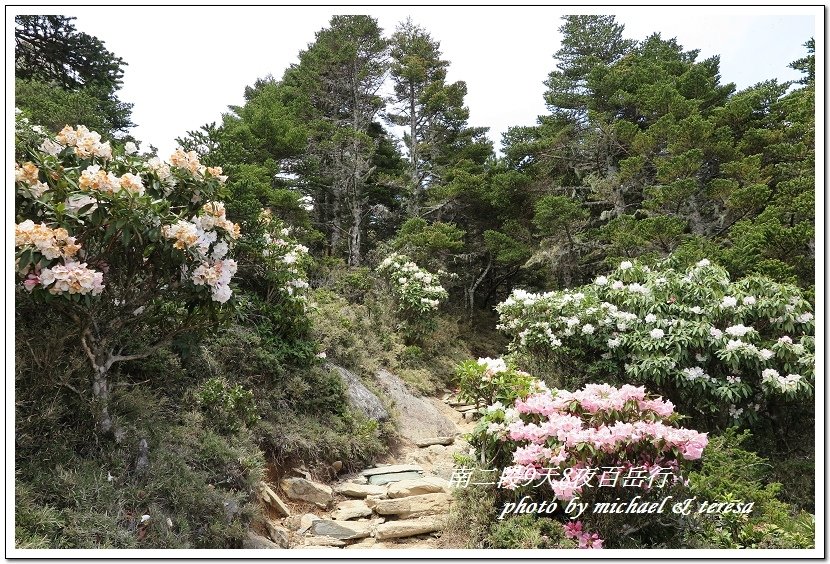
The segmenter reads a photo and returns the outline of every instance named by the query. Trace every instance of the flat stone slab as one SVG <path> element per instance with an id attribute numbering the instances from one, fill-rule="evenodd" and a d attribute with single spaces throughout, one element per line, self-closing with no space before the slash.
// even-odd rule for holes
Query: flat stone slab
<path id="1" fill-rule="evenodd" d="M 338 503 L 336 508 L 331 514 L 331 518 L 334 520 L 341 521 L 363 517 L 372 516 L 372 508 L 369 507 L 364 500 L 349 500 Z"/>
<path id="2" fill-rule="evenodd" d="M 386 492 L 386 487 L 378 485 L 362 484 L 351 482 L 346 482 L 336 485 L 334 489 L 336 493 L 350 497 L 357 498 L 365 498 L 370 495 L 384 495 Z"/>
<path id="3" fill-rule="evenodd" d="M 324 508 L 333 500 L 333 491 L 331 487 L 302 478 L 297 478 L 293 477 L 282 480 L 281 485 L 282 489 L 290 499 L 310 502 Z"/>
<path id="4" fill-rule="evenodd" d="M 383 549 L 388 547 L 384 543 L 376 542 L 374 538 L 367 538 L 355 543 L 351 544 L 346 547 L 346 549 Z"/>
<path id="5" fill-rule="evenodd" d="M 285 517 L 289 517 L 291 514 L 289 509 L 276 493 L 265 483 L 262 482 L 260 484 L 260 496 L 268 505 L 275 509 L 280 516 Z"/>
<path id="6" fill-rule="evenodd" d="M 249 531 L 246 538 L 242 542 L 242 549 L 278 549 L 281 547 L 265 537 Z"/>
<path id="7" fill-rule="evenodd" d="M 409 480 L 415 480 L 423 477 L 422 472 L 412 471 L 407 472 L 401 472 L 386 474 L 380 474 L 369 476 L 369 483 L 373 485 L 382 485 L 394 482 Z"/>
<path id="8" fill-rule="evenodd" d="M 401 498 L 425 494 L 440 493 L 451 493 L 451 488 L 450 483 L 442 478 L 435 476 L 430 476 L 417 479 L 398 482 L 388 485 L 387 497 L 392 498 Z"/>
<path id="9" fill-rule="evenodd" d="M 346 546 L 346 542 L 337 538 L 321 536 L 317 536 L 313 537 L 305 538 L 304 546 L 335 547 L 342 547 Z"/>
<path id="10" fill-rule="evenodd" d="M 428 494 L 418 495 L 394 499 L 381 500 L 374 506 L 374 511 L 381 515 L 397 515 L 404 518 L 409 518 L 448 513 L 453 499 L 452 495 L 447 493 L 430 493 Z"/>
<path id="11" fill-rule="evenodd" d="M 416 446 L 423 448 L 435 445 L 439 445 L 448 446 L 452 444 L 455 440 L 453 436 L 445 436 L 443 437 L 432 437 L 415 441 Z"/>
<path id="12" fill-rule="evenodd" d="M 285 528 L 270 521 L 266 520 L 266 526 L 270 539 L 281 548 L 288 548 L 290 535 L 289 531 Z"/>
<path id="13" fill-rule="evenodd" d="M 381 540 L 407 537 L 439 531 L 443 528 L 445 522 L 444 518 L 436 517 L 427 517 L 421 519 L 401 520 L 391 521 L 378 525 L 375 535 L 376 540 Z"/>
<path id="14" fill-rule="evenodd" d="M 378 474 L 384 474 L 413 471 L 423 472 L 422 466 L 411 464 L 397 464 L 395 465 L 378 466 L 373 468 L 369 468 L 362 471 L 360 475 L 366 476 L 370 476 Z"/>
<path id="15" fill-rule="evenodd" d="M 335 521 L 321 519 L 313 522 L 310 530 L 313 536 L 330 537 L 342 540 L 356 539 L 369 537 L 371 532 L 371 523 L 365 522 Z"/>

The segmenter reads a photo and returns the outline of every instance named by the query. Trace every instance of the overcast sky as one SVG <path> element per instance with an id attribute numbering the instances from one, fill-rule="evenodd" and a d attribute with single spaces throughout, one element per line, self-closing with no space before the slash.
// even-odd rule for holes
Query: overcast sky
<path id="1" fill-rule="evenodd" d="M 133 133 L 146 147 L 152 142 L 164 157 L 173 151 L 176 137 L 209 122 L 219 120 L 229 104 L 241 104 L 243 89 L 268 73 L 278 78 L 334 14 L 366 14 L 376 17 L 386 33 L 391 34 L 398 22 L 410 16 L 440 41 L 444 58 L 450 61 L 448 81 L 464 80 L 467 84 L 471 126 L 487 126 L 498 150 L 503 132 L 512 125 L 531 125 L 545 110 L 542 98 L 545 77 L 554 67 L 553 53 L 559 48 L 561 16 L 566 13 L 613 13 L 625 27 L 624 36 L 639 40 L 656 31 L 666 38 L 675 37 L 685 49 L 700 49 L 700 59 L 718 54 L 721 58 L 722 83 L 733 82 L 741 89 L 768 79 L 790 80 L 800 75 L 786 66 L 806 53 L 801 44 L 815 35 L 822 52 L 822 37 L 816 36 L 816 16 L 822 8 L 696 7 L 673 8 L 667 7 L 630 8 L 486 7 L 449 8 L 429 7 L 231 7 L 110 7 L 39 9 L 9 8 L 7 13 L 58 13 L 77 16 L 76 28 L 104 40 L 106 47 L 127 62 L 120 99 L 134 104 L 133 121 L 138 124 Z"/>

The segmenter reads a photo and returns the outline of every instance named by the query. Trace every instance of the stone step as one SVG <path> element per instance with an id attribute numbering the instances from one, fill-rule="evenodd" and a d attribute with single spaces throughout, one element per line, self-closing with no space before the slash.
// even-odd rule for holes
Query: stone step
<path id="1" fill-rule="evenodd" d="M 423 472 L 422 466 L 410 464 L 396 464 L 394 465 L 383 465 L 363 470 L 360 474 L 367 477 L 379 474 L 386 474 L 412 471 Z"/>
<path id="2" fill-rule="evenodd" d="M 381 515 L 396 515 L 402 518 L 411 518 L 448 513 L 453 500 L 452 495 L 447 493 L 431 493 L 394 499 L 380 500 L 373 509 L 377 513 Z"/>
<path id="3" fill-rule="evenodd" d="M 385 495 L 387 489 L 385 486 L 366 484 L 362 484 L 351 482 L 344 482 L 334 486 L 334 491 L 339 494 L 355 498 L 364 498 L 370 495 L 376 496 L 381 495 Z"/>
<path id="4" fill-rule="evenodd" d="M 320 507 L 325 508 L 333 501 L 333 492 L 332 488 L 326 485 L 301 478 L 291 477 L 281 481 L 280 486 L 289 499 L 309 502 L 314 503 Z"/>
<path id="5" fill-rule="evenodd" d="M 337 521 L 341 521 L 363 517 L 372 515 L 372 509 L 368 506 L 364 500 L 349 500 L 338 503 L 335 509 L 331 514 L 331 518 Z"/>
<path id="6" fill-rule="evenodd" d="M 370 485 L 382 485 L 394 482 L 414 480 L 424 477 L 421 471 L 409 471 L 405 472 L 401 472 L 382 474 L 375 474 L 368 477 Z"/>
<path id="7" fill-rule="evenodd" d="M 415 442 L 416 446 L 423 448 L 435 445 L 440 445 L 447 446 L 451 445 L 455 441 L 454 437 L 450 436 L 446 436 L 444 437 L 433 437 L 417 440 Z"/>
<path id="8" fill-rule="evenodd" d="M 312 535 L 323 537 L 332 537 L 336 539 L 345 540 L 364 538 L 370 536 L 371 532 L 371 524 L 367 522 L 336 521 L 332 520 L 321 519 L 313 522 L 310 529 Z"/>
<path id="9" fill-rule="evenodd" d="M 451 487 L 448 481 L 442 478 L 435 476 L 427 476 L 419 479 L 397 482 L 389 485 L 385 496 L 392 498 L 400 498 L 417 495 L 435 493 L 451 493 Z"/>
<path id="10" fill-rule="evenodd" d="M 419 519 L 399 520 L 386 522 L 378 526 L 374 536 L 378 540 L 383 540 L 408 537 L 414 536 L 422 534 L 436 532 L 442 529 L 446 520 L 442 517 L 435 517 L 427 517 Z"/>

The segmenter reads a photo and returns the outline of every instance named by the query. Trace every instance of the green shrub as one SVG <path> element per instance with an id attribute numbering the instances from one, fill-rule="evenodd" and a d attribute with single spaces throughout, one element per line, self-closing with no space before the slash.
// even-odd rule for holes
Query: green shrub
<path id="1" fill-rule="evenodd" d="M 530 514 L 523 514 L 510 516 L 494 523 L 487 538 L 487 544 L 489 548 L 502 549 L 568 549 L 577 548 L 576 542 L 566 538 L 562 524 L 555 520 Z"/>
<path id="2" fill-rule="evenodd" d="M 780 483 L 766 483 L 771 467 L 765 459 L 740 447 L 749 439 L 749 431 L 739 433 L 731 428 L 721 435 L 712 437 L 703 458 L 702 469 L 689 474 L 689 491 L 701 500 L 718 501 L 740 500 L 755 503 L 749 515 L 733 514 L 692 514 L 686 536 L 686 541 L 690 547 L 723 548 L 811 548 L 814 544 L 814 518 L 809 514 L 795 510 L 779 499 Z"/>
<path id="3" fill-rule="evenodd" d="M 252 392 L 237 384 L 231 387 L 226 381 L 218 378 L 210 378 L 204 382 L 196 394 L 197 402 L 211 424 L 223 432 L 237 432 L 244 426 L 249 426 L 255 423 L 259 418 Z"/>
<path id="4" fill-rule="evenodd" d="M 456 372 L 457 383 L 459 388 L 458 398 L 473 404 L 489 406 L 497 402 L 503 405 L 512 405 L 516 399 L 525 397 L 530 393 L 532 384 L 534 380 L 530 374 L 517 370 L 513 367 L 508 367 L 502 359 L 481 358 L 477 361 L 467 360 L 459 365 Z"/>

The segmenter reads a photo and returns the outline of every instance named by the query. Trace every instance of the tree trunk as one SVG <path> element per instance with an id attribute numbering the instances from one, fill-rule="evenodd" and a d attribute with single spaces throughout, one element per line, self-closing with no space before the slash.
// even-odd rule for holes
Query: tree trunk
<path id="1" fill-rule="evenodd" d="M 333 189 L 331 226 L 330 243 L 332 256 L 338 256 L 340 244 L 341 242 L 342 228 L 340 213 L 342 190 L 336 181 Z"/>
<path id="2" fill-rule="evenodd" d="M 352 202 L 352 223 L 349 234 L 349 266 L 360 266 L 362 258 L 361 253 L 362 233 L 361 229 L 362 207 L 359 201 Z"/>
<path id="3" fill-rule="evenodd" d="M 107 435 L 114 432 L 114 422 L 109 412 L 109 402 L 112 385 L 109 379 L 109 371 L 114 361 L 113 353 L 107 350 L 105 343 L 94 337 L 88 329 L 82 337 L 82 344 L 90 360 L 93 370 L 92 391 L 96 420 L 96 428 L 100 434 Z"/>
<path id="4" fill-rule="evenodd" d="M 470 318 L 473 314 L 475 298 L 475 292 L 490 270 L 492 265 L 492 256 L 489 256 L 487 265 L 483 272 L 480 275 L 467 290 L 467 297 L 468 301 L 467 306 L 469 309 Z"/>
<path id="5" fill-rule="evenodd" d="M 418 215 L 420 204 L 420 190 L 419 173 L 417 163 L 416 117 L 415 112 L 416 105 L 414 85 L 410 83 L 410 147 L 409 147 L 411 167 L 412 199 L 410 206 L 411 215 L 414 217 Z"/>

